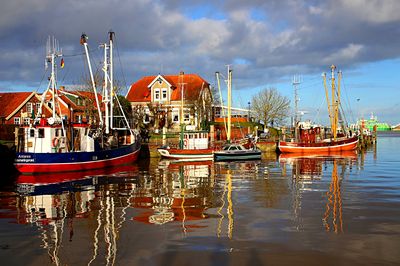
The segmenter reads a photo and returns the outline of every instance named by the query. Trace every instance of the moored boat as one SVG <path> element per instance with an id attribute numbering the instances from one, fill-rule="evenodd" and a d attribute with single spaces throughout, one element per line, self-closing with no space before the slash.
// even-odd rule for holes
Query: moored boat
<path id="1" fill-rule="evenodd" d="M 214 152 L 214 160 L 216 161 L 251 160 L 261 160 L 261 151 L 256 147 L 255 143 L 251 143 L 252 148 L 246 148 L 242 145 L 238 143 L 231 143 L 231 100 L 232 102 L 231 96 L 232 74 L 232 70 L 228 68 L 228 78 L 227 82 L 228 92 L 228 105 L 227 138 L 227 142 L 222 149 Z M 219 74 L 217 71 L 217 79 L 219 82 Z"/>
<path id="2" fill-rule="evenodd" d="M 295 138 L 288 141 L 279 141 L 278 146 L 280 152 L 285 153 L 325 153 L 347 151 L 356 150 L 358 142 L 358 137 L 350 131 L 346 132 L 346 128 L 343 122 L 340 129 L 338 125 L 340 119 L 344 114 L 340 113 L 341 106 L 340 103 L 340 82 L 341 72 L 339 72 L 338 83 L 336 87 L 334 73 L 336 66 L 332 65 L 331 70 L 332 94 L 330 100 L 328 89 L 326 85 L 326 76 L 324 73 L 324 80 L 326 99 L 328 106 L 328 111 L 331 125 L 330 130 L 331 132 L 329 137 L 325 131 L 326 130 L 318 126 L 314 127 L 310 125 L 304 128 L 303 123 L 297 123 Z"/>
<path id="3" fill-rule="evenodd" d="M 252 149 L 246 149 L 243 145 L 234 143 L 230 144 L 226 144 L 222 149 L 223 150 L 215 151 L 214 154 L 214 160 L 217 161 L 224 161 L 245 160 L 260 160 L 261 158 L 261 152 L 260 150 L 256 148 Z"/>
<path id="4" fill-rule="evenodd" d="M 16 169 L 22 173 L 42 173 L 76 171 L 104 168 L 137 161 L 140 150 L 140 138 L 138 132 L 132 130 L 114 91 L 112 70 L 113 32 L 110 32 L 109 44 L 104 44 L 105 52 L 105 59 L 103 69 L 105 77 L 103 87 L 102 106 L 99 101 L 91 69 L 86 39 L 86 35 L 82 35 L 80 43 L 84 46 L 92 82 L 92 87 L 98 113 L 99 124 L 85 122 L 73 123 L 65 119 L 67 114 L 62 112 L 60 99 L 64 93 L 57 89 L 56 74 L 56 59 L 62 55 L 58 50 L 58 44 L 53 40 L 48 42 L 48 51 L 47 60 L 51 65 L 50 81 L 47 90 L 43 93 L 41 103 L 33 123 L 19 128 L 16 138 L 17 148 L 15 163 Z M 52 110 L 50 117 L 46 117 L 44 109 Z M 123 115 L 116 117 L 113 113 L 114 108 Z M 47 105 L 44 104 L 45 100 L 50 95 L 51 99 Z M 101 109 L 104 109 L 104 117 Z"/>
<path id="5" fill-rule="evenodd" d="M 358 141 L 358 136 L 354 136 L 350 138 L 345 137 L 334 140 L 330 140 L 330 139 L 318 142 L 290 142 L 280 141 L 278 146 L 281 153 L 335 153 L 343 151 L 347 151 L 356 150 Z"/>

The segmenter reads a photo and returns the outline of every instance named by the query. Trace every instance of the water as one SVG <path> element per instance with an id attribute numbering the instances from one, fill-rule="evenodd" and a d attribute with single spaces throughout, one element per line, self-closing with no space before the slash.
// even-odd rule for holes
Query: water
<path id="1" fill-rule="evenodd" d="M 95 172 L 88 176 L 76 174 L 34 177 L 24 176 L 19 178 L 16 187 L 4 188 L 0 195 L 0 258 L 3 265 L 211 265 L 340 265 L 395 265 L 400 263 L 400 179 L 400 136 L 385 135 L 379 138 L 377 147 L 360 154 L 348 153 L 333 157 L 301 158 L 265 154 L 261 161 L 230 163 L 175 163 L 170 161 L 144 160 L 135 165 Z"/>

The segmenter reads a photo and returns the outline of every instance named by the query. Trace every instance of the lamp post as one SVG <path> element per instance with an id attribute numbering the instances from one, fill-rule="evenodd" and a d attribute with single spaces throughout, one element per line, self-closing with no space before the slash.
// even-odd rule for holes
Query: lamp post
<path id="1" fill-rule="evenodd" d="M 251 104 L 252 103 L 248 102 L 248 121 L 251 122 L 251 119 L 250 115 L 251 111 L 250 110 Z"/>

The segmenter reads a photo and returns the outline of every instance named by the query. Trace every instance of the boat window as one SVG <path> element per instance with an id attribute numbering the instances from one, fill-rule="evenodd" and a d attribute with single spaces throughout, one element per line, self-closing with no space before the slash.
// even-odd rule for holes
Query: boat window
<path id="1" fill-rule="evenodd" d="M 233 146 L 232 146 L 228 149 L 231 150 L 237 150 L 237 147 Z"/>
<path id="2" fill-rule="evenodd" d="M 229 150 L 229 146 L 225 146 L 224 148 L 223 146 L 223 150 Z"/>
<path id="3" fill-rule="evenodd" d="M 34 137 L 35 135 L 35 130 L 34 129 L 30 129 L 30 137 Z"/>
<path id="4" fill-rule="evenodd" d="M 243 150 L 241 146 L 237 146 L 237 148 L 236 146 L 237 150 Z"/>
<path id="5" fill-rule="evenodd" d="M 44 138 L 45 137 L 45 133 L 44 128 L 39 128 L 38 131 L 38 138 Z"/>

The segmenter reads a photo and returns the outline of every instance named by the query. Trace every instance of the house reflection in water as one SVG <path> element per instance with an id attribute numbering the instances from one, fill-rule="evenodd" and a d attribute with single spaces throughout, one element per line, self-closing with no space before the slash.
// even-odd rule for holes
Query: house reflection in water
<path id="1" fill-rule="evenodd" d="M 133 220 L 145 223 L 156 224 L 163 224 L 174 221 L 178 221 L 182 223 L 182 230 L 186 233 L 188 228 L 193 229 L 200 226 L 195 224 L 184 224 L 188 221 L 194 221 L 208 218 L 204 211 L 211 206 L 211 198 L 213 183 L 211 176 L 211 170 L 212 162 L 205 161 L 203 162 L 184 162 L 163 160 L 158 164 L 159 175 L 155 177 L 144 186 L 138 190 L 131 202 L 131 207 L 147 209 L 139 215 L 132 218 Z"/>

